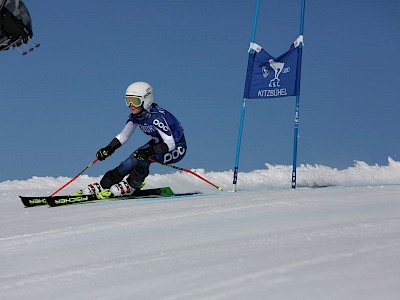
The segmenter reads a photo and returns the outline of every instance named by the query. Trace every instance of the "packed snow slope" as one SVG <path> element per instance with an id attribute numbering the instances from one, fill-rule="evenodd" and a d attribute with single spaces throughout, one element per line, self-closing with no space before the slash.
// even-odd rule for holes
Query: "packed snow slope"
<path id="1" fill-rule="evenodd" d="M 203 191 L 203 195 L 191 197 L 104 202 L 52 208 L 44 207 L 24 208 L 17 195 L 48 195 L 71 178 L 37 177 L 23 181 L 7 181 L 0 183 L 0 295 L 1 300 L 18 299 L 83 299 L 336 299 L 399 299 L 400 291 L 400 163 L 389 158 L 388 166 L 369 166 L 358 161 L 352 169 L 340 170 L 322 166 L 301 166 L 298 173 L 300 189 L 290 190 L 290 166 L 267 166 L 268 169 L 239 174 L 239 193 L 230 192 L 232 172 L 213 172 L 197 171 L 210 180 L 223 186 L 227 191 L 218 192 L 190 174 L 151 175 L 148 179 L 148 187 L 170 185 L 176 192 Z M 62 192 L 70 193 L 83 184 L 99 179 L 83 176 Z"/>

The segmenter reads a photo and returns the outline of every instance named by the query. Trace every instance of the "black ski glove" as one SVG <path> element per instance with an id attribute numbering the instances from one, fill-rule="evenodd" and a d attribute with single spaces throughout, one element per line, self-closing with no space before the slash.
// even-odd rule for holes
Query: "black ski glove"
<path id="1" fill-rule="evenodd" d="M 101 161 L 103 161 L 104 160 L 114 152 L 109 146 L 102 148 L 96 153 L 96 157 Z"/>
<path id="2" fill-rule="evenodd" d="M 148 147 L 143 149 L 139 149 L 134 152 L 134 157 L 139 160 L 146 160 L 151 156 L 155 154 L 155 152 L 152 146 L 150 146 Z"/>
<path id="3" fill-rule="evenodd" d="M 114 138 L 110 143 L 109 145 L 105 147 L 100 149 L 96 154 L 96 157 L 101 161 L 105 160 L 107 157 L 112 155 L 115 151 L 117 149 L 122 146 L 122 145 L 117 138 Z"/>

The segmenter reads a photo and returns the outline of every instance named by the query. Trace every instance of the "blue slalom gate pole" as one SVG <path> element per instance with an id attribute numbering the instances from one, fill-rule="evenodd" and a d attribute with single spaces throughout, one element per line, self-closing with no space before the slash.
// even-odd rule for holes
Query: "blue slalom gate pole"
<path id="1" fill-rule="evenodd" d="M 243 98 L 241 114 L 240 121 L 238 137 L 236 155 L 235 166 L 234 170 L 233 183 L 233 191 L 235 192 L 237 191 L 236 187 L 238 174 L 238 169 L 240 153 L 241 146 L 241 142 L 243 129 L 245 113 L 246 103 L 247 99 Z M 256 0 L 256 7 L 253 25 L 251 41 L 253 43 L 255 39 L 256 30 L 258 17 L 259 8 L 260 4 L 260 0 Z M 250 50 L 250 54 L 252 54 L 254 50 Z"/>
<path id="2" fill-rule="evenodd" d="M 293 158 L 292 181 L 292 189 L 296 189 L 297 171 L 297 146 L 298 142 L 299 120 L 299 113 L 300 91 L 300 84 L 301 70 L 302 52 L 302 48 L 303 44 L 302 41 L 299 45 L 299 51 L 298 64 L 297 69 L 299 73 L 298 74 L 296 82 L 296 87 L 298 92 L 296 96 L 295 114 L 294 129 L 294 141 Z M 305 0 L 302 0 L 301 14 L 300 27 L 300 37 L 303 37 L 304 22 L 305 4 Z"/>

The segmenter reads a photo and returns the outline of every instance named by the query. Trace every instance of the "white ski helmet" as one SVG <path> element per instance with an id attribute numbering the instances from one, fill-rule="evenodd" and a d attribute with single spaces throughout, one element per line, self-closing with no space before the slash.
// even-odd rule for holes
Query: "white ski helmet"
<path id="1" fill-rule="evenodd" d="M 135 82 L 131 84 L 130 84 L 127 89 L 125 95 L 126 104 L 128 107 L 131 105 L 138 107 L 142 105 L 143 105 L 144 110 L 148 110 L 151 106 L 153 102 L 153 90 L 151 86 L 147 83 L 145 82 Z"/>

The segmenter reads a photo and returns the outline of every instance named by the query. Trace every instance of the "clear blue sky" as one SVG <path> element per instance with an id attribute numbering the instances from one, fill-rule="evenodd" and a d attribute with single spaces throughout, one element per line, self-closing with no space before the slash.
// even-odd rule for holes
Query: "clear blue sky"
<path id="1" fill-rule="evenodd" d="M 147 81 L 153 85 L 156 102 L 176 115 L 184 126 L 189 148 L 187 156 L 179 165 L 188 168 L 203 168 L 207 171 L 233 170 L 247 60 L 247 50 L 251 35 L 256 0 L 218 0 L 76 1 L 24 0 L 31 14 L 35 41 L 42 46 L 25 57 L 14 51 L 0 51 L 2 76 L 0 120 L 1 130 L 0 180 L 27 179 L 33 176 L 74 176 L 95 158 L 96 151 L 107 144 L 123 127 L 129 112 L 124 103 L 124 91 L 132 81 Z M 351 166 L 357 160 L 385 165 L 388 155 L 399 161 L 400 99 L 399 93 L 400 5 L 399 0 L 310 1 L 306 3 L 301 89 L 298 158 L 299 164 L 320 164 L 340 168 Z M 239 171 L 247 171 L 265 168 L 265 163 L 292 165 L 294 111 L 295 97 L 281 99 L 248 101 L 243 136 Z M 299 33 L 301 0 L 261 0 L 259 19 L 255 41 L 266 49 L 271 55 L 278 56 L 287 50 Z M 128 143 L 111 157 L 88 170 L 88 175 L 97 176 L 117 165 L 148 138 L 138 130 Z M 152 173 L 170 172 L 161 166 L 153 166 Z"/>

